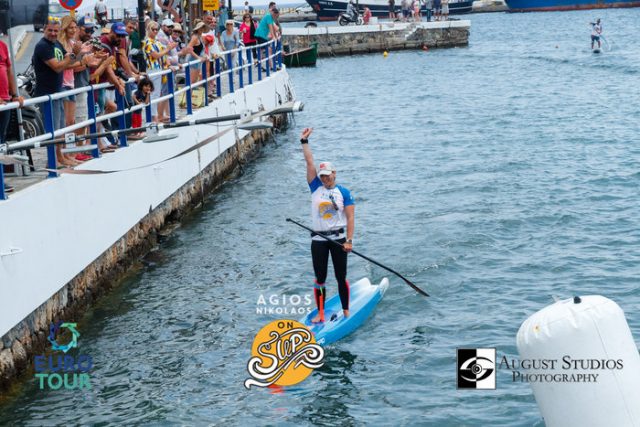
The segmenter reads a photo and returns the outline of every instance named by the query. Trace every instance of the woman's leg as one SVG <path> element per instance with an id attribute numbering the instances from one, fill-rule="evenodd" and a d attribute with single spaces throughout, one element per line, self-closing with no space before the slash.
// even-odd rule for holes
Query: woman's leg
<path id="1" fill-rule="evenodd" d="M 331 245 L 330 249 L 332 261 L 334 268 L 335 276 L 338 283 L 338 286 L 341 303 L 346 318 L 349 314 L 348 312 L 349 308 L 349 285 L 346 279 L 347 273 L 347 252 L 345 252 L 343 248 L 336 245 Z M 347 240 L 343 238 L 344 239 L 337 240 L 338 243 L 343 243 Z"/>
<path id="2" fill-rule="evenodd" d="M 316 241 L 312 240 L 311 247 L 312 261 L 315 275 L 314 294 L 318 311 L 318 315 L 312 319 L 312 322 L 324 322 L 324 306 L 326 299 L 326 289 L 325 284 L 327 273 L 329 250 L 329 242 L 323 241 Z"/>

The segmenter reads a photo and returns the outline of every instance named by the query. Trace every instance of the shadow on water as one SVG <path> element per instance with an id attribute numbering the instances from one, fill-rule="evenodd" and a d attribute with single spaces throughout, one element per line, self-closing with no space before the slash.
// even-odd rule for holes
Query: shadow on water
<path id="1" fill-rule="evenodd" d="M 314 373 L 322 385 L 321 389 L 315 390 L 308 403 L 302 407 L 302 411 L 295 421 L 303 421 L 307 424 L 328 426 L 343 425 L 348 426 L 357 425 L 356 420 L 350 412 L 350 407 L 358 398 L 357 387 L 352 383 L 350 376 L 354 374 L 354 370 L 358 357 L 350 352 L 333 348 L 326 350 L 324 364 L 321 368 L 316 369 Z"/>

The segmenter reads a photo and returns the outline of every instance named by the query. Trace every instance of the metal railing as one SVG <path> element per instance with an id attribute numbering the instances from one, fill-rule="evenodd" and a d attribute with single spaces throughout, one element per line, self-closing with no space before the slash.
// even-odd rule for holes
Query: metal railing
<path id="1" fill-rule="evenodd" d="M 126 107 L 125 96 L 115 90 L 116 112 L 96 116 L 96 91 L 113 88 L 112 83 L 101 83 L 57 93 L 24 100 L 23 106 L 40 105 L 45 129 L 45 133 L 19 142 L 0 147 L 0 154 L 39 147 L 45 144 L 47 149 L 47 168 L 50 178 L 58 177 L 55 144 L 45 142 L 64 136 L 58 143 L 75 142 L 75 130 L 89 127 L 90 134 L 97 134 L 98 123 L 117 117 L 120 130 L 130 129 L 126 127 L 126 115 L 145 109 L 146 123 L 140 130 L 145 131 L 152 119 L 152 105 L 164 101 L 169 101 L 169 115 L 170 123 L 176 123 L 176 97 L 186 92 L 186 115 L 193 114 L 192 94 L 194 89 L 204 85 L 204 105 L 209 106 L 209 82 L 216 80 L 215 97 L 222 97 L 222 83 L 223 77 L 227 80 L 229 93 L 235 92 L 237 79 L 237 88 L 241 89 L 254 83 L 253 68 L 257 66 L 257 81 L 261 81 L 282 67 L 282 45 L 280 40 L 273 40 L 259 45 L 239 48 L 222 52 L 220 56 L 212 60 L 195 60 L 181 64 L 173 69 L 145 73 L 150 78 L 157 76 L 169 75 L 167 79 L 168 94 L 152 100 L 148 103 Z M 88 119 L 57 130 L 54 124 L 54 107 L 53 102 L 69 96 L 87 93 Z M 91 144 L 73 151 L 89 151 L 93 158 L 100 157 L 97 137 L 91 139 Z M 196 82 L 191 82 L 190 67 L 202 63 L 202 79 Z M 115 131 L 104 133 L 118 136 L 118 144 L 122 147 L 127 147 L 127 132 Z M 176 73 L 180 70 L 185 70 L 185 82 L 183 87 L 177 90 L 175 82 Z M 4 188 L 5 183 L 3 169 L 0 162 L 0 201 L 7 198 Z M 0 111 L 19 108 L 18 101 L 0 105 Z M 208 73 L 209 63 L 214 67 L 214 73 Z M 223 71 L 221 58 L 224 58 L 227 66 Z M 135 79 L 131 78 L 125 84 L 135 83 Z"/>

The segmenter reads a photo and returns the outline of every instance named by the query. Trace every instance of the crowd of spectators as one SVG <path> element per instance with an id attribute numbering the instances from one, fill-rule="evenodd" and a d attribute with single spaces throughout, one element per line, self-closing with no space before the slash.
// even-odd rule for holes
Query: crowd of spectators
<path id="1" fill-rule="evenodd" d="M 214 69 L 212 59 L 221 58 L 224 64 L 224 51 L 232 50 L 244 45 L 249 46 L 279 37 L 278 11 L 274 3 L 270 4 L 270 10 L 260 24 L 252 16 L 253 9 L 246 1 L 240 29 L 236 29 L 232 14 L 221 0 L 218 12 L 201 12 L 201 18 L 191 20 L 189 34 L 185 31 L 187 23 L 177 0 L 158 0 L 155 10 L 145 14 L 145 37 L 141 39 L 137 18 L 130 17 L 121 22 L 108 23 L 108 13 L 103 0 L 98 1 L 94 16 L 87 15 L 74 19 L 70 15 L 60 19 L 51 19 L 45 24 L 43 37 L 36 45 L 32 58 L 35 75 L 35 96 L 48 95 L 97 83 L 110 83 L 110 88 L 94 90 L 94 103 L 88 103 L 89 92 L 69 96 L 52 102 L 54 127 L 58 129 L 87 120 L 89 116 L 88 105 L 95 105 L 96 117 L 116 111 L 116 91 L 124 98 L 127 107 L 143 104 L 167 94 L 169 90 L 169 79 L 174 79 L 176 73 L 148 77 L 147 73 L 170 69 L 177 72 L 183 63 L 198 60 L 199 62 L 187 68 L 192 84 L 213 74 Z M 0 103 L 19 100 L 6 47 L 0 41 Z M 57 168 L 73 167 L 92 157 L 77 149 L 71 154 L 60 143 L 56 147 Z M 169 121 L 169 100 L 151 105 L 153 123 Z M 102 153 L 115 151 L 119 147 L 113 137 L 99 138 L 98 147 Z M 126 116 L 126 127 L 142 127 L 144 114 L 139 111 Z M 9 115 L 4 111 L 0 116 L 0 143 L 4 143 Z M 119 126 L 118 118 L 101 122 L 97 131 L 112 129 Z M 215 93 L 215 78 L 209 84 L 210 94 Z M 129 135 L 133 139 L 144 138 L 144 132 Z M 79 135 L 87 133 L 87 128 L 75 131 Z M 237 61 L 237 54 L 231 61 Z M 211 64 L 203 68 L 205 62 Z"/>
<path id="2" fill-rule="evenodd" d="M 449 10 L 449 0 L 401 0 L 400 7 L 400 13 L 396 13 L 396 4 L 395 0 L 388 0 L 389 12 L 389 19 L 394 20 L 398 20 L 403 22 L 407 22 L 412 20 L 418 22 L 422 20 L 421 10 L 423 5 L 426 12 L 426 20 L 429 21 L 433 20 L 437 21 L 444 20 L 444 21 L 448 20 Z"/>

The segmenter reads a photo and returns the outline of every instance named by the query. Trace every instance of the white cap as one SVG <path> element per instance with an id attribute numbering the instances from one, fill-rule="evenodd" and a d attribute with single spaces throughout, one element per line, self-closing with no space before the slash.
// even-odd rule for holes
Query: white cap
<path id="1" fill-rule="evenodd" d="M 171 19 L 167 18 L 163 20 L 161 24 L 163 25 L 161 26 L 173 26 L 174 24 L 174 23 Z"/>
<path id="2" fill-rule="evenodd" d="M 331 173 L 336 171 L 335 167 L 329 162 L 321 162 L 319 165 L 319 170 L 318 174 L 319 176 L 326 175 L 330 175 Z"/>

